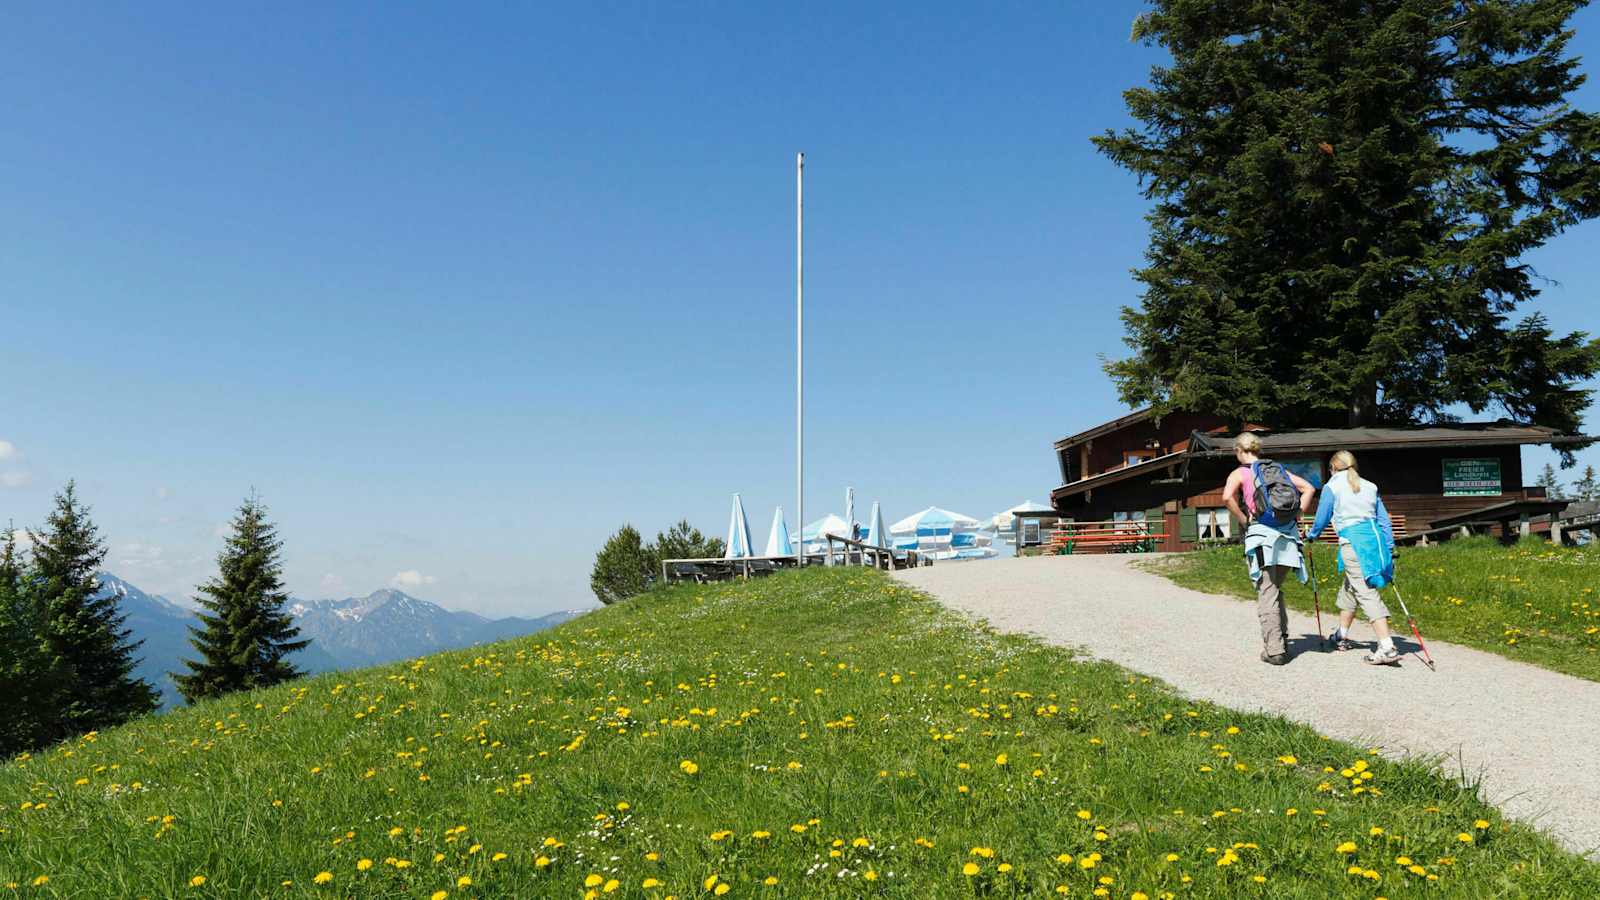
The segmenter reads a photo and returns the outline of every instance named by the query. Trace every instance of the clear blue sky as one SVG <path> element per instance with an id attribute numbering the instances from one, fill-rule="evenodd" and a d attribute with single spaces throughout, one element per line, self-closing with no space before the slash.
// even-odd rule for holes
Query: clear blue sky
<path id="1" fill-rule="evenodd" d="M 694 4 L 453 5 L 418 11 L 394 4 L 271 4 L 223 12 L 173 4 L 12 9 L 0 39 L 0 379 L 0 520 L 40 522 L 53 489 L 75 476 L 113 548 L 109 568 L 148 590 L 186 596 L 211 570 L 221 524 L 252 486 L 261 492 L 283 530 L 289 586 L 298 596 L 346 596 L 394 583 L 448 606 L 519 615 L 591 603 L 586 577 L 594 548 L 625 520 L 652 534 L 681 516 L 720 536 L 732 492 L 741 490 L 760 544 L 777 503 L 793 518 L 793 153 L 808 159 L 808 518 L 839 509 L 846 484 L 896 518 L 933 503 L 980 516 L 1047 493 L 1057 480 L 1051 440 L 1120 412 L 1096 355 L 1121 353 L 1118 306 L 1131 300 L 1146 233 L 1134 180 L 1092 151 L 1088 136 L 1127 123 L 1119 95 L 1163 57 L 1126 39 L 1139 3 L 998 5 Z M 1600 223 L 1585 224 L 1532 259 L 1552 283 L 1539 303 L 1558 329 L 1599 330 Z M 1575 22 L 1591 74 L 1600 61 L 1600 10 L 1588 9 Z M 1600 108 L 1600 85 L 1578 99 Z"/>

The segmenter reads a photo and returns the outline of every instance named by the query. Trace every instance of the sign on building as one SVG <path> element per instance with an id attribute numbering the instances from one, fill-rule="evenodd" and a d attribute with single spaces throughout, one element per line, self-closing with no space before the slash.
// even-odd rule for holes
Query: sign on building
<path id="1" fill-rule="evenodd" d="M 1499 458 L 1447 458 L 1442 460 L 1443 470 L 1443 495 L 1448 496 L 1496 496 L 1502 493 L 1501 466 Z"/>

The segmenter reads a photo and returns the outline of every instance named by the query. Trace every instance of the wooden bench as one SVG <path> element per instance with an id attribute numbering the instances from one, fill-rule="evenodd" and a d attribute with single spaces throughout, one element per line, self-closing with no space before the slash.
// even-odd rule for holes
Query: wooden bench
<path id="1" fill-rule="evenodd" d="M 1065 523 L 1052 531 L 1047 545 L 1053 554 L 1129 552 L 1152 552 L 1167 535 L 1163 532 L 1152 531 L 1141 522 L 1101 522 Z"/>
<path id="2" fill-rule="evenodd" d="M 1405 514 L 1391 514 L 1390 516 L 1395 538 L 1397 542 L 1408 536 Z M 1329 526 L 1318 539 L 1319 543 L 1334 545 L 1339 541 L 1337 533 Z M 1309 531 L 1314 519 L 1310 516 L 1303 516 L 1300 520 L 1300 525 L 1303 531 Z"/>

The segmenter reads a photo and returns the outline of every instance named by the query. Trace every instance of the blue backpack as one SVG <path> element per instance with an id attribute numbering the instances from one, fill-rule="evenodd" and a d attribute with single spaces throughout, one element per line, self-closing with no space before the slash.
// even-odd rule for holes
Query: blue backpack
<path id="1" fill-rule="evenodd" d="M 1299 506 L 1299 493 L 1292 483 L 1288 471 L 1275 461 L 1263 459 L 1252 464 L 1255 496 L 1255 520 L 1273 528 L 1281 528 L 1298 520 Z"/>

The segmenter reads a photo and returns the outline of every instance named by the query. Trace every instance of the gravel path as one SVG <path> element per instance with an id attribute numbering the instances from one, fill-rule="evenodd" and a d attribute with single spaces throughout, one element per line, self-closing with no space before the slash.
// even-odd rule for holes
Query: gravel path
<path id="1" fill-rule="evenodd" d="M 1446 772 L 1481 776 L 1483 796 L 1511 816 L 1545 830 L 1568 848 L 1600 859 L 1600 685 L 1460 646 L 1428 642 L 1439 671 L 1431 673 L 1416 656 L 1407 656 L 1399 668 L 1365 666 L 1356 653 L 1300 653 L 1288 666 L 1272 667 L 1259 662 L 1260 638 L 1253 603 L 1195 592 L 1132 566 L 1129 557 L 1115 555 L 1013 559 L 933 566 L 896 573 L 900 579 L 1003 630 L 1029 633 L 1164 680 L 1187 695 L 1242 710 L 1271 712 L 1308 725 L 1324 734 L 1396 755 L 1443 756 Z M 1316 650 L 1315 620 L 1289 611 L 1292 651 Z M 1356 637 L 1372 641 L 1371 628 L 1358 621 Z M 1381 717 L 1368 711 L 1374 697 L 1382 699 Z M 1415 643 L 1397 639 L 1403 653 Z"/>

